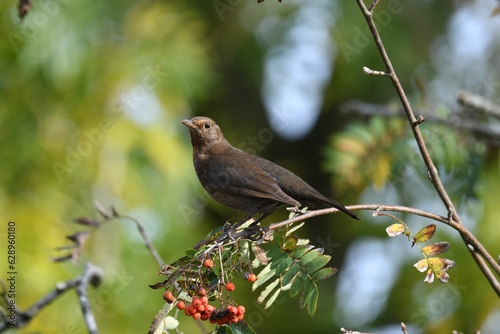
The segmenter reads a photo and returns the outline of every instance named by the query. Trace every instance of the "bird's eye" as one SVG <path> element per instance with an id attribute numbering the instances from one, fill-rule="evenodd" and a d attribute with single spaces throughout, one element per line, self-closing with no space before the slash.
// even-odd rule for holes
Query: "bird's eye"
<path id="1" fill-rule="evenodd" d="M 204 126 L 205 129 L 209 129 L 211 127 L 211 123 L 210 122 L 206 122 L 204 125 Z"/>

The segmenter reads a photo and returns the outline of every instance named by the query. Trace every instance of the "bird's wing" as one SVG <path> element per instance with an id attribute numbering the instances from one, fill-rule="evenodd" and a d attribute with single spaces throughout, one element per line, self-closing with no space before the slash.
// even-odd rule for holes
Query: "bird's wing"
<path id="1" fill-rule="evenodd" d="M 259 160 L 262 158 L 239 151 L 238 153 L 244 153 L 233 156 L 221 155 L 213 155 L 206 163 L 205 169 L 212 172 L 208 175 L 213 187 L 224 190 L 229 193 L 240 194 L 251 197 L 265 198 L 285 203 L 296 206 L 300 206 L 300 203 L 285 193 L 280 187 L 277 179 L 259 165 Z"/>

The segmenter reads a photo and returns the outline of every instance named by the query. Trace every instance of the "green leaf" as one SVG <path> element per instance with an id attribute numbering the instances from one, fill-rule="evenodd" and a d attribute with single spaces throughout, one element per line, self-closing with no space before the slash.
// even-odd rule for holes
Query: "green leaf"
<path id="1" fill-rule="evenodd" d="M 300 264 L 304 266 L 319 256 L 320 256 L 319 252 L 317 249 L 313 249 L 305 254 L 300 258 Z"/>
<path id="2" fill-rule="evenodd" d="M 316 285 L 315 288 L 312 292 L 311 292 L 308 300 L 307 301 L 307 310 L 310 316 L 312 316 L 315 314 L 319 297 L 319 291 Z"/>
<path id="3" fill-rule="evenodd" d="M 267 266 L 263 268 L 259 274 L 257 275 L 257 279 L 252 285 L 252 291 L 254 291 L 259 287 L 265 283 L 271 278 L 274 277 L 275 271 L 274 269 L 271 269 L 271 264 L 268 264 Z"/>
<path id="4" fill-rule="evenodd" d="M 273 262 L 272 268 L 273 266 L 275 269 L 275 275 L 278 276 L 280 275 L 292 265 L 293 259 L 290 258 L 290 257 L 287 257 L 274 261 Z"/>
<path id="5" fill-rule="evenodd" d="M 301 271 L 295 278 L 292 282 L 290 289 L 290 296 L 293 297 L 297 296 L 303 288 L 307 275 L 305 272 Z"/>
<path id="6" fill-rule="evenodd" d="M 307 245 L 301 245 L 303 246 L 298 246 L 294 251 L 290 253 L 290 256 L 293 258 L 298 259 L 300 258 L 311 249 L 311 246 Z"/>
<path id="7" fill-rule="evenodd" d="M 322 268 L 330 261 L 331 257 L 332 256 L 326 255 L 320 255 L 312 260 L 308 263 L 304 265 L 304 269 L 310 274 L 312 274 Z"/>
<path id="8" fill-rule="evenodd" d="M 196 254 L 198 251 L 199 250 L 191 249 L 187 249 L 185 252 L 186 255 L 191 258 L 194 258 Z"/>
<path id="9" fill-rule="evenodd" d="M 304 239 L 300 238 L 302 239 L 298 239 L 297 244 L 297 246 L 302 246 L 306 245 L 306 246 L 310 247 L 310 240 L 308 239 Z"/>
<path id="10" fill-rule="evenodd" d="M 280 247 L 276 246 L 273 247 L 267 251 L 267 257 L 273 260 L 277 257 L 285 255 L 286 257 L 286 255 Z"/>
<path id="11" fill-rule="evenodd" d="M 303 293 L 301 294 L 300 303 L 300 307 L 303 308 L 308 305 L 308 310 L 310 315 L 314 314 L 315 311 L 317 306 L 318 294 L 319 294 L 318 289 L 315 283 L 311 280 L 307 280 L 304 286 Z M 312 302 L 313 304 L 311 305 L 308 304 Z M 312 314 L 309 312 L 311 309 L 312 313 Z"/>
<path id="12" fill-rule="evenodd" d="M 229 333 L 236 334 L 256 334 L 256 333 L 253 328 L 244 321 L 240 320 L 239 322 L 230 324 L 223 326 L 219 327 L 222 328 L 228 327 L 226 328 L 232 332 L 222 332 L 225 334 Z"/>
<path id="13" fill-rule="evenodd" d="M 265 288 L 261 293 L 257 299 L 257 303 L 263 303 L 264 301 L 273 290 L 278 286 L 280 282 L 279 278 L 277 278 L 277 279 L 265 287 Z"/>
<path id="14" fill-rule="evenodd" d="M 288 230 L 287 231 L 285 235 L 288 236 L 289 236 L 294 232 L 301 228 L 305 223 L 306 222 L 302 222 L 294 226 Z"/>
<path id="15" fill-rule="evenodd" d="M 301 268 L 300 267 L 298 263 L 293 263 L 291 267 L 286 271 L 282 277 L 282 285 L 284 286 L 288 285 L 299 272 Z"/>
<path id="16" fill-rule="evenodd" d="M 269 298 L 264 307 L 264 309 L 268 309 L 274 302 L 277 298 L 281 291 L 280 287 L 279 289 L 278 287 L 270 298 Z"/>
<path id="17" fill-rule="evenodd" d="M 326 279 L 334 275 L 337 271 L 337 269 L 332 267 L 326 267 L 328 268 L 323 268 L 319 270 L 312 275 L 312 280 L 315 282 Z"/>

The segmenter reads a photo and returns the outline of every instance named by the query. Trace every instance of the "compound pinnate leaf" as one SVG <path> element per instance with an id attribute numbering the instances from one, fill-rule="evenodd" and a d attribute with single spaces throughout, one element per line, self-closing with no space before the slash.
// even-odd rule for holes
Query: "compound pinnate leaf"
<path id="1" fill-rule="evenodd" d="M 450 244 L 447 242 L 439 242 L 426 246 L 422 248 L 422 252 L 426 254 L 426 255 L 433 256 L 441 254 L 445 252 L 450 248 Z"/>
<path id="2" fill-rule="evenodd" d="M 396 223 L 391 225 L 386 228 L 386 232 L 390 238 L 401 234 L 404 233 L 405 229 L 405 227 L 404 225 L 399 223 Z"/>
<path id="3" fill-rule="evenodd" d="M 414 238 L 412 245 L 412 246 L 416 243 L 422 243 L 428 241 L 434 234 L 436 230 L 436 226 L 434 223 L 423 228 L 419 231 L 417 233 Z"/>

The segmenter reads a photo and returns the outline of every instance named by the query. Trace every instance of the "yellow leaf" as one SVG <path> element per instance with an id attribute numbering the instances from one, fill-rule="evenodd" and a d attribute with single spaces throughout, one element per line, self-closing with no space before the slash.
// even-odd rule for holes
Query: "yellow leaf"
<path id="1" fill-rule="evenodd" d="M 433 269 L 429 269 L 427 272 L 426 276 L 424 280 L 425 283 L 432 283 L 434 280 L 435 275 L 434 274 L 432 270 Z"/>
<path id="2" fill-rule="evenodd" d="M 401 234 L 405 231 L 405 227 L 404 225 L 399 223 L 395 223 L 386 228 L 386 232 L 390 238 Z"/>
<path id="3" fill-rule="evenodd" d="M 417 233 L 414 238 L 414 240 L 412 244 L 412 246 L 416 243 L 422 243 L 428 241 L 434 234 L 436 229 L 436 225 L 432 224 L 423 228 L 419 231 Z"/>
<path id="4" fill-rule="evenodd" d="M 424 253 L 430 256 L 433 256 L 441 254 L 445 252 L 449 249 L 450 245 L 448 242 L 439 242 L 426 246 L 422 248 L 422 253 Z"/>
<path id="5" fill-rule="evenodd" d="M 439 271 L 445 271 L 454 267 L 455 266 L 455 262 L 451 260 L 442 258 L 433 257 L 428 259 L 428 262 L 432 270 L 436 272 Z"/>
<path id="6" fill-rule="evenodd" d="M 423 259 L 414 264 L 414 266 L 418 271 L 423 272 L 427 270 L 428 268 L 428 263 L 426 259 Z"/>

